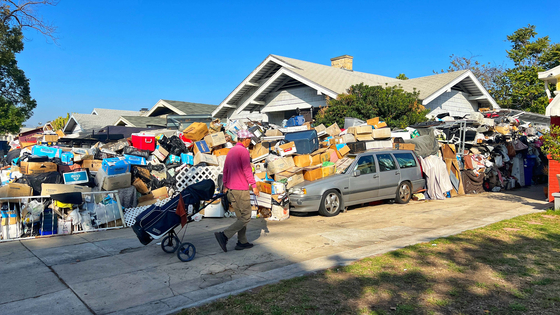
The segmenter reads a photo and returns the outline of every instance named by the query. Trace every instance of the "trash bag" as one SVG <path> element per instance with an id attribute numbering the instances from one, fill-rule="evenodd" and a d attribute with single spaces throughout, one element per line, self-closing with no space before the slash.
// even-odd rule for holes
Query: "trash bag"
<path id="1" fill-rule="evenodd" d="M 62 175 L 58 172 L 50 172 L 46 173 L 29 175 L 24 175 L 20 178 L 14 182 L 22 184 L 26 184 L 31 187 L 32 187 L 34 196 L 40 196 L 42 191 L 41 187 L 42 183 L 59 184 L 63 184 L 63 180 Z"/>
<path id="2" fill-rule="evenodd" d="M 188 150 L 185 144 L 179 137 L 174 135 L 169 138 L 165 137 L 165 136 L 160 140 L 158 141 L 160 145 L 172 155 L 180 156 L 182 152 L 187 154 Z"/>
<path id="3" fill-rule="evenodd" d="M 425 158 L 431 155 L 436 155 L 439 150 L 439 145 L 437 140 L 433 131 L 428 135 L 420 136 L 409 140 L 405 140 L 405 143 L 410 143 L 415 144 L 415 150 L 414 148 L 415 153 L 424 158 Z"/>
<path id="4" fill-rule="evenodd" d="M 21 149 L 16 149 L 9 151 L 3 160 L 3 164 L 6 165 L 11 165 L 13 160 L 18 158 L 20 155 Z"/>

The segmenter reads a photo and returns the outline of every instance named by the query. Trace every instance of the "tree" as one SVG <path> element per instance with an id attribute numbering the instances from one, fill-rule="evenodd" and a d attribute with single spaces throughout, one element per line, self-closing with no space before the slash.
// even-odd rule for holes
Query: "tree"
<path id="1" fill-rule="evenodd" d="M 396 77 L 397 79 L 404 80 L 408 80 L 409 78 L 403 73 L 401 73 L 397 76 Z"/>
<path id="2" fill-rule="evenodd" d="M 52 126 L 54 131 L 63 129 L 67 122 L 71 114 L 67 113 L 66 117 L 61 116 L 50 122 Z"/>
<path id="3" fill-rule="evenodd" d="M 496 94 L 496 100 L 500 106 L 508 108 L 524 110 L 544 114 L 548 102 L 548 98 L 545 92 L 544 82 L 538 79 L 538 72 L 544 71 L 560 65 L 560 44 L 551 44 L 548 36 L 536 38 L 537 34 L 535 25 L 529 25 L 526 27 L 520 28 L 511 35 L 507 36 L 507 40 L 511 43 L 511 49 L 506 51 L 509 59 L 514 62 L 514 67 L 506 70 L 499 78 Z"/>
<path id="4" fill-rule="evenodd" d="M 316 117 L 316 123 L 321 124 L 330 125 L 336 122 L 338 125 L 343 126 L 345 117 L 352 117 L 364 120 L 377 117 L 386 122 L 389 127 L 394 128 L 403 128 L 427 120 L 426 115 L 429 111 L 424 108 L 419 102 L 418 98 L 419 92 L 415 91 L 411 93 L 405 91 L 399 86 L 370 86 L 361 84 L 351 86 L 346 93 L 338 95 L 336 99 L 329 99 L 326 106 L 320 110 Z"/>
<path id="5" fill-rule="evenodd" d="M 29 1 L 18 4 L 11 0 L 0 2 L 0 114 L 0 133 L 17 133 L 24 122 L 32 116 L 33 110 L 37 105 L 36 101 L 32 98 L 30 92 L 29 81 L 25 75 L 24 71 L 19 68 L 16 59 L 16 54 L 21 52 L 24 47 L 23 42 L 24 36 L 21 29 L 28 28 L 37 30 L 46 36 L 55 39 L 53 34 L 55 29 L 44 22 L 42 18 L 38 18 L 33 15 L 33 10 L 35 6 L 42 4 L 56 4 L 52 1 L 47 0 L 41 1 Z"/>
<path id="6" fill-rule="evenodd" d="M 454 55 L 450 56 L 451 61 L 449 62 L 452 64 L 448 67 L 447 72 L 451 72 L 463 70 L 470 70 L 481 83 L 488 92 L 493 96 L 497 88 L 497 83 L 504 70 L 504 67 L 500 65 L 492 65 L 490 62 L 486 63 L 482 63 L 477 60 L 478 56 L 471 55 L 470 57 L 462 57 Z M 439 72 L 434 71 L 434 73 L 445 73 L 443 69 Z"/>

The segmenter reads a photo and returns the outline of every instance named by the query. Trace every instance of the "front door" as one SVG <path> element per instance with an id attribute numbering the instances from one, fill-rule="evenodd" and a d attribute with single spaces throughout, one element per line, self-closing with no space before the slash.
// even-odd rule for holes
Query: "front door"
<path id="1" fill-rule="evenodd" d="M 349 201 L 353 203 L 366 202 L 378 197 L 379 177 L 373 155 L 367 155 L 361 156 L 350 174 L 350 188 Z M 360 176 L 353 176 L 354 171 L 360 171 Z"/>
<path id="2" fill-rule="evenodd" d="M 393 157 L 389 152 L 384 154 L 377 154 L 376 157 L 378 163 L 379 175 L 380 179 L 379 196 L 383 197 L 387 197 L 394 198 L 396 195 L 396 190 L 400 181 L 400 171 L 397 167 L 395 161 Z"/>

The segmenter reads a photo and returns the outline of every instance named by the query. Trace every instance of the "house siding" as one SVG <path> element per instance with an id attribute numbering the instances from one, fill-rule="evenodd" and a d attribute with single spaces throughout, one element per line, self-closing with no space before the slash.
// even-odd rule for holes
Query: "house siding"
<path id="1" fill-rule="evenodd" d="M 317 91 L 315 89 L 305 86 L 307 87 L 301 87 L 282 90 L 267 95 L 266 100 L 267 104 L 265 108 L 268 110 L 273 109 L 276 107 L 285 106 L 290 106 L 294 109 L 299 107 L 301 109 L 309 108 L 309 106 L 314 107 L 326 106 L 326 100 L 324 95 L 317 95 Z"/>
<path id="2" fill-rule="evenodd" d="M 438 114 L 448 112 L 452 116 L 463 116 L 478 110 L 478 103 L 475 101 L 468 101 L 468 94 L 460 91 L 451 90 L 450 92 L 445 92 L 441 95 L 429 103 L 423 106 L 432 111 L 427 116 L 434 116 Z"/>

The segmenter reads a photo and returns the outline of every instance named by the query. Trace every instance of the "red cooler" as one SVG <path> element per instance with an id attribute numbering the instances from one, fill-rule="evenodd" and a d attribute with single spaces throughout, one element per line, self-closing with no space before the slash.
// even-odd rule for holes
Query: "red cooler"
<path id="1" fill-rule="evenodd" d="M 154 151 L 156 146 L 156 144 L 155 135 L 151 134 L 141 133 L 133 133 L 131 136 L 131 140 L 134 147 L 141 150 L 145 150 Z"/>

